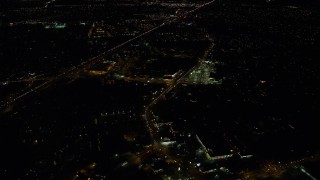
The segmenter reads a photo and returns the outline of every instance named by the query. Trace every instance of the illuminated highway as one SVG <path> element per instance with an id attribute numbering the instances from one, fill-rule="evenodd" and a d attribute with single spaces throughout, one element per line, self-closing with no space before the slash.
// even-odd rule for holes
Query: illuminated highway
<path id="1" fill-rule="evenodd" d="M 143 119 L 145 120 L 147 128 L 149 132 L 150 136 L 153 140 L 154 142 L 158 142 L 160 137 L 159 136 L 157 133 L 158 129 L 158 125 L 157 122 L 155 122 L 154 118 L 150 117 L 152 115 L 150 115 L 152 111 L 152 107 L 156 104 L 162 99 L 172 90 L 178 86 L 176 85 L 178 85 L 183 82 L 183 79 L 192 73 L 198 66 L 200 64 L 205 60 L 214 46 L 214 44 L 212 41 L 212 39 L 210 39 L 212 43 L 211 44 L 206 50 L 204 53 L 203 57 L 199 58 L 199 59 L 196 65 L 195 65 L 187 71 L 176 77 L 172 80 L 172 84 L 171 84 L 165 89 L 156 97 L 151 101 L 151 103 L 146 106 L 144 110 Z"/>
<path id="2" fill-rule="evenodd" d="M 189 15 L 215 2 L 217 0 L 213 0 L 211 1 L 198 6 L 194 9 L 185 13 L 174 18 L 170 17 L 161 24 L 147 31 L 128 40 L 102 53 L 83 62 L 76 66 L 74 66 L 69 69 L 64 71 L 56 76 L 41 84 L 35 87 L 29 89 L 25 91 L 21 92 L 16 96 L 11 98 L 5 102 L 0 104 L 0 108 L 3 108 L 12 104 L 30 94 L 38 92 L 41 88 L 46 87 L 48 87 L 54 84 L 59 80 L 65 78 L 69 78 L 71 81 L 77 79 L 80 72 L 92 66 L 102 62 L 106 57 L 108 55 L 133 42 L 156 31 L 161 28 L 165 26 L 169 25 L 173 23 L 177 23 L 183 20 Z M 174 88 L 175 85 L 171 87 Z"/>

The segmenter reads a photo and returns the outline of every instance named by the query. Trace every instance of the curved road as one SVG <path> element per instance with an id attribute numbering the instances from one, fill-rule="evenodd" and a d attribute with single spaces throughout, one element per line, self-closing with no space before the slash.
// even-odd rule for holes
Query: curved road
<path id="1" fill-rule="evenodd" d="M 160 95 L 156 97 L 145 107 L 144 111 L 143 118 L 145 121 L 147 127 L 148 133 L 149 131 L 150 136 L 154 142 L 158 142 L 160 139 L 160 138 L 158 134 L 158 125 L 152 117 L 151 119 L 151 115 L 150 115 L 152 111 L 151 108 L 156 104 L 163 98 L 172 90 L 180 84 L 184 78 L 194 71 L 198 66 L 200 64 L 204 61 L 209 54 L 209 53 L 213 48 L 214 44 L 212 43 L 207 49 L 204 54 L 198 61 L 196 65 L 195 65 L 187 71 L 183 73 L 179 76 L 174 79 L 173 78 L 173 83 L 163 90 Z M 212 39 L 208 39 L 212 41 L 213 43 Z"/>

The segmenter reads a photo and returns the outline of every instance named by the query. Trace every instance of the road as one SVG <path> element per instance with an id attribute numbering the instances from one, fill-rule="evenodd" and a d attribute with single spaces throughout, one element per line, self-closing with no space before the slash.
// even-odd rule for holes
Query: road
<path id="1" fill-rule="evenodd" d="M 179 76 L 175 77 L 170 85 L 165 89 L 147 105 L 144 110 L 143 117 L 144 120 L 146 124 L 147 129 L 151 138 L 154 142 L 159 142 L 160 138 L 157 132 L 158 132 L 158 125 L 154 118 L 151 117 L 152 109 L 152 107 L 156 104 L 162 99 L 171 91 L 175 88 L 181 83 L 182 83 L 184 78 L 191 74 L 207 57 L 214 46 L 213 41 L 214 40 L 210 39 L 212 43 L 211 44 L 206 50 L 201 58 L 199 58 L 198 62 L 192 67 L 187 71 L 183 73 Z"/>
<path id="2" fill-rule="evenodd" d="M 87 60 L 76 66 L 74 66 L 69 69 L 62 72 L 54 77 L 43 83 L 35 87 L 29 89 L 25 91 L 18 93 L 19 95 L 12 97 L 8 100 L 4 102 L 0 102 L 0 109 L 4 108 L 11 105 L 12 104 L 30 94 L 35 93 L 41 90 L 41 88 L 48 87 L 58 82 L 58 80 L 62 79 L 63 78 L 70 78 L 70 80 L 74 80 L 78 78 L 78 74 L 85 69 L 87 69 L 92 66 L 97 64 L 103 62 L 107 56 L 111 54 L 125 46 L 139 39 L 152 33 L 165 26 L 170 25 L 174 23 L 177 23 L 183 20 L 188 16 L 193 13 L 215 2 L 217 0 L 213 0 L 211 1 L 198 6 L 194 9 L 183 14 L 175 17 L 174 18 L 170 17 L 161 24 L 126 41 L 100 54 Z"/>

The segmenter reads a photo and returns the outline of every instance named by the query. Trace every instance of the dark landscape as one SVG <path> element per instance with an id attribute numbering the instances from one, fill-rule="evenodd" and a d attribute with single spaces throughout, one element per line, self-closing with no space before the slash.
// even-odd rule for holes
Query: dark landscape
<path id="1" fill-rule="evenodd" d="M 180 0 L 5 0 L 0 2 L 0 142 L 1 149 L 0 162 L 0 179 L 72 179 L 76 180 L 133 179 L 187 179 L 307 179 L 320 179 L 320 151 L 318 123 L 320 116 L 320 67 L 318 62 L 320 58 L 320 2 L 313 0 L 216 0 L 210 1 Z"/>

